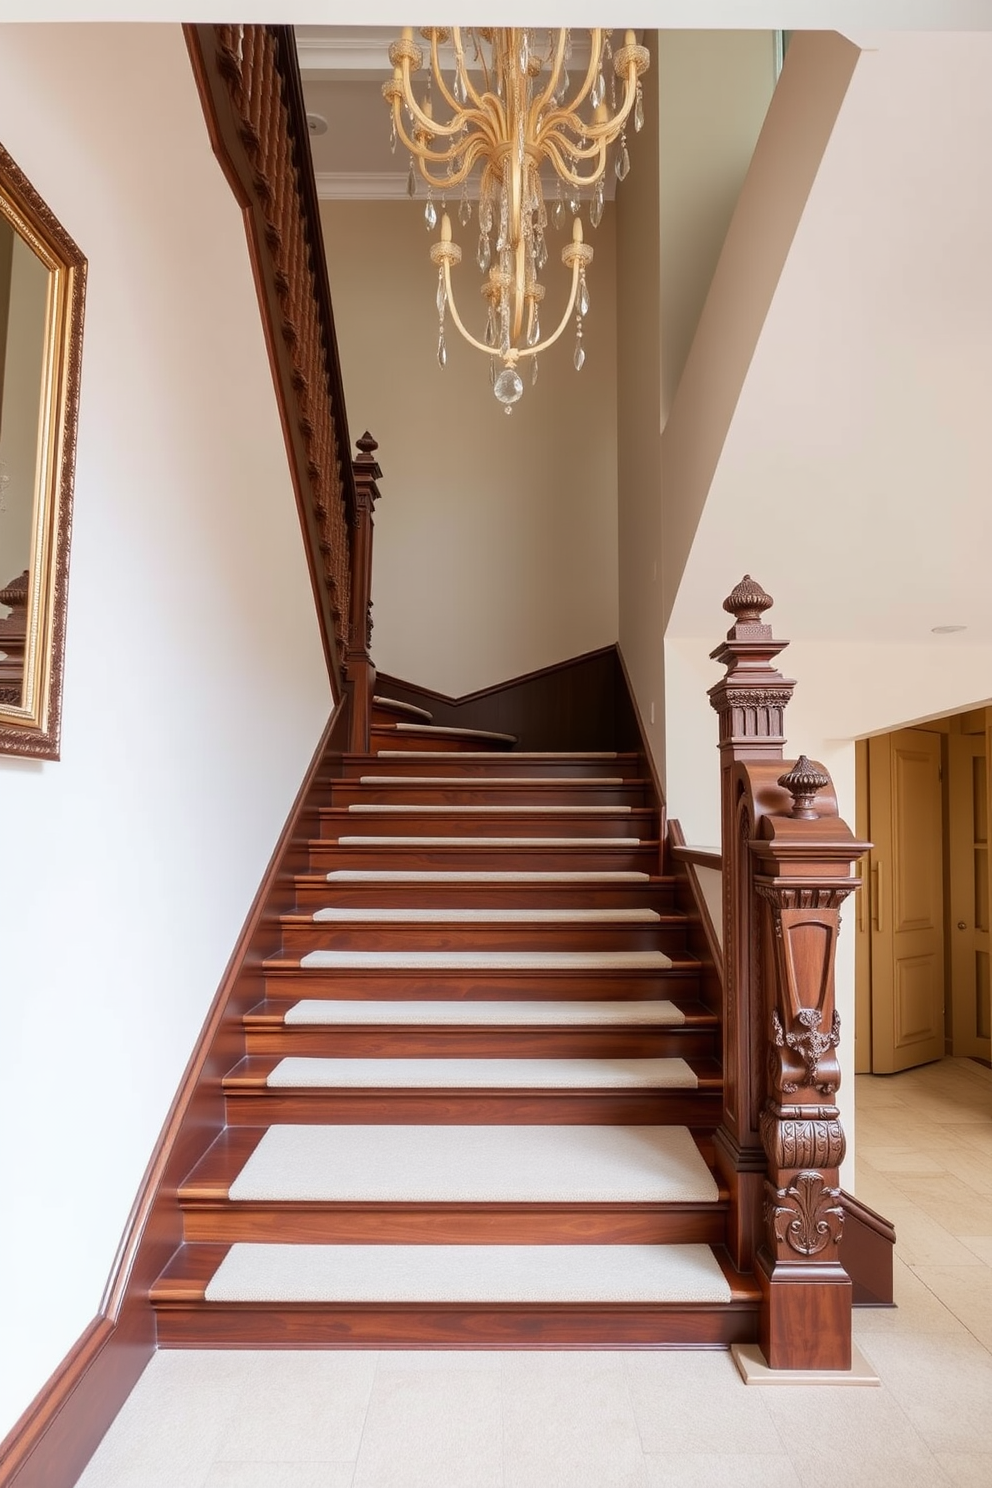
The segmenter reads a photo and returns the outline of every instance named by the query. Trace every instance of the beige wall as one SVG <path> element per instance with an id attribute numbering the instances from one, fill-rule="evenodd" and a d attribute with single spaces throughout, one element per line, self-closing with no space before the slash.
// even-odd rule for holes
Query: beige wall
<path id="1" fill-rule="evenodd" d="M 664 630 L 681 567 L 671 557 L 682 522 L 679 507 L 687 498 L 679 482 L 663 476 L 662 434 L 774 85 L 774 49 L 772 32 L 665 31 L 646 33 L 653 63 L 645 78 L 645 129 L 631 138 L 632 173 L 617 197 L 618 430 L 620 607 L 620 645 L 656 765 L 665 779 Z"/>
<path id="2" fill-rule="evenodd" d="M 328 686 L 248 260 L 241 214 L 212 154 L 179 26 L 5 27 L 0 52 L 0 139 L 89 259 L 70 575 L 61 762 L 45 764 L 0 757 L 0 819 L 7 856 L 0 927 L 0 991 L 4 1045 L 0 1103 L 0 1270 L 6 1278 L 0 1358 L 0 1436 L 5 1433 L 95 1313 L 135 1193 L 181 1075 L 329 710 Z"/>
<path id="3" fill-rule="evenodd" d="M 617 528 L 615 263 L 613 211 L 609 206 L 598 231 L 586 231 L 597 255 L 589 273 L 591 308 L 586 330 L 587 364 L 578 375 L 572 365 L 572 332 L 542 357 L 539 378 L 508 418 L 492 396 L 486 359 L 462 341 L 449 322 L 447 368 L 437 366 L 436 271 L 432 264 L 422 202 L 324 202 L 322 212 L 352 437 L 368 426 L 378 440 L 385 477 L 375 522 L 373 658 L 380 669 L 451 694 L 461 694 L 614 642 L 617 637 Z M 481 334 L 480 276 L 474 261 L 478 230 L 474 218 L 468 229 L 453 225 L 466 254 L 454 277 L 456 300 L 469 327 Z M 544 279 L 549 291 L 542 322 L 553 326 L 563 307 L 565 276 L 559 257 L 563 237 L 555 234 Z"/>

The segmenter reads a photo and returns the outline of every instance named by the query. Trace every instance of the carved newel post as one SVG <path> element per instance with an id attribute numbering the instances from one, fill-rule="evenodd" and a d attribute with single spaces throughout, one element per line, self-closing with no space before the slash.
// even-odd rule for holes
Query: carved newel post
<path id="1" fill-rule="evenodd" d="M 380 495 L 377 485 L 383 474 L 374 454 L 379 445 L 367 430 L 356 442 L 359 453 L 353 463 L 355 487 L 355 506 L 352 517 L 350 621 L 348 646 L 346 656 L 346 679 L 351 692 L 351 718 L 349 748 L 354 753 L 367 753 L 370 747 L 372 700 L 376 674 L 371 658 L 372 604 L 371 597 L 373 522 L 374 506 Z"/>
<path id="2" fill-rule="evenodd" d="M 718 1157 L 735 1199 L 731 1242 L 737 1265 L 754 1268 L 762 1289 L 760 1345 L 771 1368 L 841 1370 L 851 1364 L 851 1283 L 838 1258 L 843 1218 L 837 1177 L 845 1146 L 835 1096 L 841 1077 L 836 1055 L 841 1032 L 834 1002 L 834 968 L 841 903 L 860 882 L 851 871 L 866 849 L 839 817 L 828 775 L 804 756 L 787 771 L 781 759 L 784 709 L 795 687 L 770 665 L 786 643 L 774 641 L 760 617 L 772 602 L 747 576 L 725 603 L 737 620 L 715 657 L 728 665 L 727 675 L 709 693 L 721 721 L 726 981 L 724 1121 L 717 1137 Z"/>

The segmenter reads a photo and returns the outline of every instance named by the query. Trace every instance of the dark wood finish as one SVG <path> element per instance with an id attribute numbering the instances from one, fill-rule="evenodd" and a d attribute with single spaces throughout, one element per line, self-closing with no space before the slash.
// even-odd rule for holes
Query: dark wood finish
<path id="1" fill-rule="evenodd" d="M 632 746 L 628 738 L 618 747 L 619 725 L 627 720 L 618 701 L 618 665 L 616 648 L 610 646 L 456 698 L 381 673 L 377 688 L 388 696 L 427 709 L 437 725 L 485 729 L 517 735 L 519 750 L 607 750 Z"/>
<path id="2" fill-rule="evenodd" d="M 544 843 L 524 849 L 512 844 L 476 846 L 453 839 L 444 845 L 394 844 L 384 847 L 375 845 L 343 844 L 328 838 L 310 841 L 309 864 L 311 870 L 392 868 L 397 870 L 508 871 L 655 871 L 659 848 L 657 839 L 643 840 L 635 846 L 604 841 L 594 847 Z M 395 835 L 369 829 L 343 835 L 368 836 Z"/>
<path id="3" fill-rule="evenodd" d="M 51 370 L 54 404 L 51 410 L 53 459 L 47 496 L 52 513 L 47 564 L 37 566 L 33 582 L 40 584 L 43 592 L 31 596 L 39 617 L 38 644 L 42 661 L 37 712 L 33 718 L 16 716 L 23 694 L 0 698 L 0 753 L 57 761 L 60 756 L 61 719 L 75 463 L 77 440 L 87 262 L 76 243 L 6 150 L 0 145 L 0 184 L 6 197 L 44 247 L 61 265 L 61 288 L 51 311 L 63 318 L 62 341 L 55 351 L 57 363 Z M 8 694 L 17 686 L 11 677 L 2 684 Z"/>
<path id="4" fill-rule="evenodd" d="M 839 1259 L 844 1220 L 837 1175 L 846 1147 L 835 1098 L 841 1075 L 835 1052 L 840 1036 L 834 1001 L 833 971 L 841 901 L 859 884 L 851 869 L 865 850 L 839 817 L 828 775 L 802 757 L 787 773 L 783 761 L 783 716 L 794 686 L 771 665 L 784 647 L 761 618 L 772 600 L 747 574 L 724 603 L 734 620 L 726 640 L 712 655 L 728 669 L 709 695 L 720 719 L 725 978 L 724 1017 L 724 1112 L 717 1138 L 718 1161 L 731 1192 L 731 1252 L 739 1268 L 755 1266 L 762 1289 L 760 1342 L 770 1368 L 845 1370 L 851 1361 L 851 1283 Z"/>
<path id="5" fill-rule="evenodd" d="M 669 819 L 669 854 L 675 885 L 675 907 L 686 919 L 686 948 L 700 963 L 700 997 L 702 1002 L 716 1014 L 720 1013 L 723 1005 L 725 976 L 723 951 L 695 870 L 700 855 L 687 856 L 681 826 L 677 819 Z M 722 859 L 716 854 L 707 854 L 713 861 L 700 866 L 722 868 Z"/>
<path id="6" fill-rule="evenodd" d="M 675 901 L 675 879 L 646 878 L 615 882 L 604 877 L 586 882 L 441 881 L 428 882 L 328 880 L 326 874 L 303 874 L 296 878 L 296 905 L 300 912 L 312 912 L 322 907 L 391 908 L 442 906 L 452 908 L 473 908 L 483 903 L 500 908 L 651 908 L 664 915 L 672 912 Z"/>
<path id="7" fill-rule="evenodd" d="M 723 860 L 721 852 L 686 845 L 680 826 L 677 840 L 670 834 L 670 849 L 672 858 L 688 866 L 701 867 L 722 872 Z"/>
<path id="8" fill-rule="evenodd" d="M 476 972 L 437 970 L 416 974 L 399 970 L 376 973 L 352 969 L 300 968 L 298 961 L 271 959 L 265 965 L 267 997 L 285 997 L 290 989 L 296 997 L 403 998 L 431 1000 L 470 998 L 493 1000 L 612 998 L 671 998 L 676 1001 L 698 995 L 699 964 L 692 962 L 676 963 L 666 971 L 634 970 L 611 975 L 593 971 L 543 971 L 524 976 L 520 972 L 484 970 Z"/>
<path id="9" fill-rule="evenodd" d="M 433 752 L 441 749 L 454 752 L 510 751 L 516 743 L 515 736 L 501 733 L 489 733 L 468 728 L 444 732 L 441 726 L 415 723 L 392 722 L 383 724 L 374 724 L 371 730 L 371 748 L 390 750 L 401 749 L 413 752 Z"/>
<path id="10" fill-rule="evenodd" d="M 511 807 L 496 814 L 474 812 L 469 808 L 449 813 L 432 812 L 430 806 L 400 812 L 354 813 L 330 806 L 320 810 L 320 835 L 336 840 L 341 836 L 454 836 L 538 838 L 599 837 L 650 839 L 656 836 L 656 818 L 653 812 L 636 808 L 628 812 L 607 810 L 594 812 L 579 810 L 558 815 L 517 811 Z"/>
<path id="11" fill-rule="evenodd" d="M 347 780 L 370 774 L 464 777 L 467 781 L 473 778 L 487 779 L 494 774 L 504 777 L 539 777 L 554 781 L 607 775 L 636 779 L 642 774 L 640 756 L 630 752 L 599 754 L 578 753 L 566 755 L 515 751 L 477 751 L 482 757 L 441 748 L 434 757 L 403 750 L 402 758 L 394 753 L 391 757 L 380 754 L 349 755 L 344 762 L 344 775 Z M 392 744 L 398 748 L 400 741 L 393 739 Z"/>
<path id="12" fill-rule="evenodd" d="M 519 923 L 504 920 L 395 922 L 365 920 L 315 921 L 311 915 L 283 915 L 283 947 L 287 956 L 303 955 L 315 949 L 390 951 L 514 952 L 531 951 L 601 953 L 605 954 L 642 951 L 660 951 L 676 958 L 685 954 L 685 921 L 676 915 L 645 923 L 627 921 L 582 923 L 572 921 Z"/>
<path id="13" fill-rule="evenodd" d="M 643 781 L 632 779 L 620 785 L 570 780 L 566 778 L 535 783 L 513 780 L 484 782 L 477 778 L 470 778 L 461 783 L 364 783 L 357 781 L 344 781 L 333 788 L 333 805 L 338 808 L 361 804 L 415 805 L 426 808 L 432 805 L 449 805 L 469 808 L 474 805 L 528 806 L 572 804 L 580 806 L 628 806 L 642 809 L 648 805 Z M 387 775 L 392 773 L 381 769 L 378 774 Z"/>
<path id="14" fill-rule="evenodd" d="M 93 1320 L 0 1445 L 0 1483 L 6 1488 L 60 1488 L 75 1483 L 155 1350 L 154 1325 L 150 1311 L 145 1306 L 143 1319 L 136 1319 L 132 1308 L 118 1321 L 102 1314 Z"/>
<path id="15" fill-rule="evenodd" d="M 840 1246 L 840 1261 L 852 1282 L 852 1302 L 854 1306 L 894 1306 L 893 1262 L 896 1233 L 893 1225 L 854 1196 L 842 1190 L 839 1202 L 845 1214 Z"/>
<path id="16" fill-rule="evenodd" d="M 360 752 L 369 749 L 372 723 L 372 703 L 376 674 L 371 655 L 372 611 L 371 595 L 374 506 L 380 495 L 377 483 L 383 472 L 373 456 L 378 444 L 367 430 L 357 442 L 359 453 L 353 463 L 354 497 L 352 543 L 351 615 L 346 658 L 347 684 L 351 693 L 351 750 Z"/>
<path id="17" fill-rule="evenodd" d="M 351 607 L 352 529 L 357 509 L 344 397 L 319 212 L 309 147 L 306 113 L 292 27 L 186 25 L 184 31 L 211 144 L 244 215 L 253 272 L 328 667 L 335 697 L 342 696 Z"/>

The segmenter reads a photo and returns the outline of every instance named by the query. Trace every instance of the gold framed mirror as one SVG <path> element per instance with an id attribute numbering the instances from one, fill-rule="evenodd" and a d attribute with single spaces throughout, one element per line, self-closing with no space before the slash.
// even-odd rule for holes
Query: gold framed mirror
<path id="1" fill-rule="evenodd" d="M 6 151 L 0 145 L 0 753 L 51 759 L 59 758 L 62 681 L 86 263 L 78 248 Z"/>

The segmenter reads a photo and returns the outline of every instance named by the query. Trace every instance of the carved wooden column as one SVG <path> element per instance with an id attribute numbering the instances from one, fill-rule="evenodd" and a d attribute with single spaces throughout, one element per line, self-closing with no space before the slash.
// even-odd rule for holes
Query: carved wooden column
<path id="1" fill-rule="evenodd" d="M 371 599 L 373 520 L 374 506 L 380 495 L 377 484 L 383 473 L 374 455 L 379 445 L 367 430 L 356 442 L 359 453 L 353 463 L 355 486 L 355 501 L 352 516 L 350 613 L 349 637 L 346 655 L 346 678 L 351 694 L 350 751 L 356 753 L 367 753 L 370 747 L 372 701 L 376 673 L 371 659 L 372 603 Z"/>
<path id="2" fill-rule="evenodd" d="M 761 815 L 752 847 L 755 891 L 767 907 L 765 942 L 769 949 L 768 994 L 762 1033 L 768 1041 L 767 1094 L 761 1116 L 761 1133 L 768 1164 L 764 1210 L 765 1234 L 756 1269 L 763 1295 L 760 1343 L 771 1368 L 843 1370 L 851 1366 L 851 1283 L 840 1261 L 839 1248 L 844 1218 L 837 1175 L 846 1146 L 835 1097 L 841 1078 L 836 1054 L 841 1027 L 834 1003 L 834 967 L 841 903 L 859 882 L 851 870 L 866 848 L 839 817 L 830 797 L 818 807 L 816 797 L 830 785 L 828 776 L 804 757 L 776 782 L 789 795 L 776 812 Z"/>
<path id="3" fill-rule="evenodd" d="M 774 602 L 747 574 L 723 604 L 734 620 L 725 640 L 711 655 L 727 667 L 726 675 L 708 694 L 719 716 L 721 787 L 725 982 L 723 1016 L 724 1113 L 716 1136 L 717 1162 L 730 1191 L 731 1207 L 728 1241 L 734 1263 L 741 1271 L 751 1271 L 760 1235 L 766 1161 L 760 1131 L 766 1057 L 760 962 L 757 955 L 749 843 L 753 830 L 753 813 L 739 768 L 751 762 L 778 762 L 782 760 L 784 711 L 795 686 L 771 664 L 788 643 L 776 640 L 761 616 Z"/>

